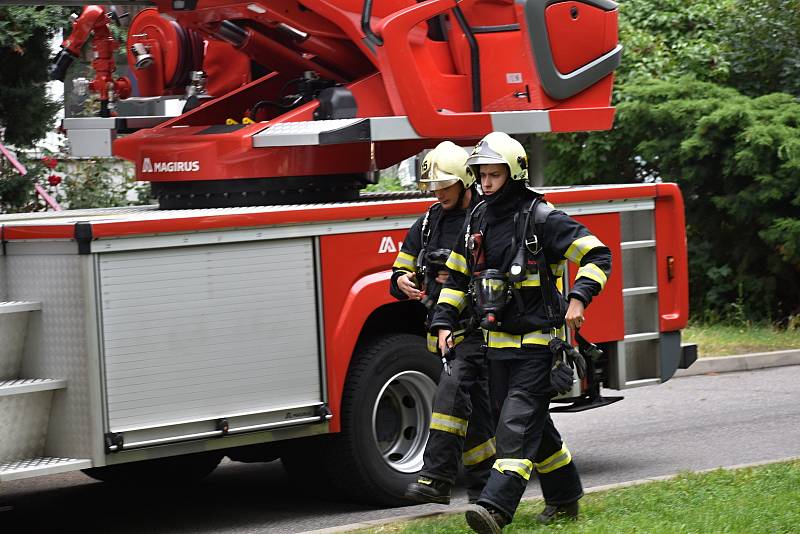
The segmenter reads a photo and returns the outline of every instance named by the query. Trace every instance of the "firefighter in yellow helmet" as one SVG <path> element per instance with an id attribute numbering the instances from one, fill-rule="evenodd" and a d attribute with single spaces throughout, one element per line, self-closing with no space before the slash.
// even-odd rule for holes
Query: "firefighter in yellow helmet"
<path id="1" fill-rule="evenodd" d="M 448 351 L 443 360 L 445 364 L 434 399 L 429 438 L 424 455 L 424 465 L 417 480 L 407 486 L 406 497 L 417 502 L 448 504 L 460 463 L 465 465 L 469 499 L 475 500 L 484 486 L 494 459 L 495 446 L 493 436 L 494 424 L 489 403 L 488 378 L 483 337 L 478 328 L 469 329 L 470 315 L 460 302 L 452 301 L 457 308 L 453 343 L 458 347 Z M 444 265 L 456 240 L 460 237 L 465 218 L 479 201 L 474 179 L 466 172 L 467 151 L 451 142 L 442 142 L 425 157 L 421 167 L 420 189 L 432 191 L 438 200 L 409 230 L 394 264 L 390 291 L 397 299 L 417 299 L 430 308 L 440 299 L 449 300 L 448 292 L 440 290 L 449 273 Z M 428 334 L 428 349 L 435 354 L 438 350 L 436 338 Z"/>
<path id="2" fill-rule="evenodd" d="M 477 144 L 468 160 L 469 172 L 480 181 L 484 200 L 467 219 L 461 239 L 457 241 L 447 261 L 449 274 L 433 315 L 430 332 L 437 334 L 439 344 L 445 351 L 460 312 L 454 301 L 469 298 L 486 336 L 493 407 L 499 412 L 496 433 L 497 457 L 486 485 L 475 506 L 465 513 L 470 528 L 482 534 L 498 534 L 512 519 L 532 472 L 536 470 L 546 505 L 538 520 L 545 524 L 558 517 L 578 518 L 578 500 L 584 495 L 577 469 L 548 412 L 552 396 L 572 389 L 574 367 L 581 371 L 581 356 L 564 343 L 565 325 L 576 330 L 584 323 L 584 309 L 604 286 L 612 268 L 610 250 L 579 223 L 545 202 L 542 194 L 526 187 L 528 160 L 523 146 L 503 132 L 492 132 Z M 562 294 L 567 259 L 579 266 L 566 300 Z"/>

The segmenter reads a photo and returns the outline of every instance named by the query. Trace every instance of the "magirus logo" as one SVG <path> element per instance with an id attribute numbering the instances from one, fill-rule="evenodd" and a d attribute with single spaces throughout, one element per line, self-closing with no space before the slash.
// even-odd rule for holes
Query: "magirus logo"
<path id="1" fill-rule="evenodd" d="M 142 162 L 141 169 L 141 173 L 162 172 L 198 172 L 200 168 L 200 162 L 196 160 L 194 161 L 180 161 L 158 162 L 152 162 L 149 157 L 145 157 Z"/>
<path id="2" fill-rule="evenodd" d="M 398 241 L 395 245 L 395 243 L 391 236 L 383 236 L 379 245 L 378 254 L 392 253 L 396 253 L 402 246 L 402 241 Z"/>

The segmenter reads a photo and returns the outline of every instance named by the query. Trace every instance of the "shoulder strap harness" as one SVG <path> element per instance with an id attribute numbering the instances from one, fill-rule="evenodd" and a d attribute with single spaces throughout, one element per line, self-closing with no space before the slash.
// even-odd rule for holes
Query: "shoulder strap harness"
<path id="1" fill-rule="evenodd" d="M 554 297 L 559 292 L 549 290 L 556 288 L 553 276 L 544 253 L 542 239 L 538 236 L 542 235 L 545 222 L 550 213 L 554 210 L 541 196 L 537 196 L 531 203 L 526 214 L 524 245 L 527 252 L 531 254 L 531 260 L 536 264 L 540 279 L 540 287 L 548 321 L 554 322 L 560 320 L 559 316 L 561 307 L 554 301 Z"/>
<path id="2" fill-rule="evenodd" d="M 426 213 L 421 226 L 421 248 L 416 260 L 417 266 L 417 271 L 424 274 L 425 263 L 425 259 L 431 235 L 435 227 L 437 227 L 440 220 L 441 203 L 437 202 L 430 206 Z"/>

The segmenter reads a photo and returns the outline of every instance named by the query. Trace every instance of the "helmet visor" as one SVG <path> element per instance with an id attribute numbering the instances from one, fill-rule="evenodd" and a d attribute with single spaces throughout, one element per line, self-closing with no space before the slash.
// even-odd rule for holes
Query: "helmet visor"
<path id="1" fill-rule="evenodd" d="M 455 175 L 445 172 L 434 163 L 434 164 L 427 173 L 423 174 L 419 182 L 419 188 L 424 191 L 434 191 L 444 189 L 453 185 L 462 179 Z"/>
<path id="2" fill-rule="evenodd" d="M 423 191 L 435 191 L 447 188 L 455 184 L 459 181 L 459 178 L 452 178 L 454 179 L 438 180 L 420 180 L 419 189 Z"/>
<path id="3" fill-rule="evenodd" d="M 470 166 L 485 164 L 508 164 L 508 161 L 497 151 L 490 146 L 488 142 L 481 141 L 475 148 L 472 153 L 468 158 L 466 164 Z"/>
<path id="4" fill-rule="evenodd" d="M 470 156 L 467 160 L 467 165 L 472 166 L 476 165 L 489 164 L 507 164 L 507 162 L 502 156 L 489 154 L 477 154 Z"/>

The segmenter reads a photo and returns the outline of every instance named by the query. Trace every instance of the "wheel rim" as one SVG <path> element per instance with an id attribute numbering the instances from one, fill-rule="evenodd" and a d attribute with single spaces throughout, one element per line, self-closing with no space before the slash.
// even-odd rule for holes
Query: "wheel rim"
<path id="1" fill-rule="evenodd" d="M 375 444 L 387 465 L 396 470 L 405 473 L 413 473 L 422 469 L 424 449 L 427 441 L 436 383 L 425 374 L 417 371 L 405 371 L 395 375 L 384 384 L 377 397 L 372 412 L 372 428 Z"/>

